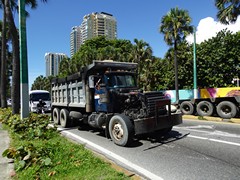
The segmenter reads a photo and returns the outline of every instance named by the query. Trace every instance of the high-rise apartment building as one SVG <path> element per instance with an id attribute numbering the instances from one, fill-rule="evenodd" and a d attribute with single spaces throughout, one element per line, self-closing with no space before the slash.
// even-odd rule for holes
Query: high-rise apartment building
<path id="1" fill-rule="evenodd" d="M 54 76 L 58 75 L 59 71 L 59 67 L 60 63 L 63 58 L 67 58 L 67 55 L 62 53 L 46 53 L 45 55 L 46 71 L 46 77 L 51 76 L 51 75 Z"/>
<path id="2" fill-rule="evenodd" d="M 110 14 L 103 12 L 100 13 L 94 12 L 83 17 L 83 21 L 79 27 L 74 27 L 72 28 L 70 44 L 71 44 L 71 56 L 77 52 L 77 51 L 80 47 L 86 40 L 91 39 L 94 37 L 100 36 L 104 36 L 108 39 L 116 39 L 117 37 L 117 22 L 114 16 Z M 78 47 L 77 44 L 81 44 Z M 78 33 L 79 36 L 75 35 Z M 76 47 L 78 48 L 73 48 Z"/>
<path id="3" fill-rule="evenodd" d="M 82 38 L 81 33 L 81 27 L 79 26 L 76 26 L 72 27 L 72 30 L 70 36 L 70 55 L 72 56 L 77 52 L 80 47 L 82 41 L 81 36 Z"/>

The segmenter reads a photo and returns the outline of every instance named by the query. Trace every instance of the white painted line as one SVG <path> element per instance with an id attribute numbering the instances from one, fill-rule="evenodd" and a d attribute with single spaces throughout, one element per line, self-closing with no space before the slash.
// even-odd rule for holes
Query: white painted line
<path id="1" fill-rule="evenodd" d="M 141 167 L 135 164 L 120 156 L 98 145 L 79 136 L 67 131 L 63 131 L 60 133 L 66 134 L 73 137 L 78 140 L 79 140 L 84 143 L 98 150 L 119 161 L 127 166 L 128 166 L 140 173 L 144 175 L 152 180 L 162 180 L 164 179 L 160 177 Z M 58 128 L 58 130 L 65 130 L 62 128 Z"/>
<path id="2" fill-rule="evenodd" d="M 215 139 L 202 137 L 190 135 L 186 136 L 189 137 L 203 140 L 207 140 L 215 142 L 224 143 L 222 144 L 227 144 L 231 145 L 240 146 L 240 144 L 238 143 L 231 142 Z"/>
<path id="3" fill-rule="evenodd" d="M 236 134 L 232 134 L 227 132 L 220 131 L 212 129 L 214 131 L 209 131 L 199 130 L 187 127 L 174 127 L 174 129 L 181 129 L 189 131 L 198 132 L 211 135 L 218 136 L 230 137 L 235 138 L 240 138 L 240 135 Z"/>

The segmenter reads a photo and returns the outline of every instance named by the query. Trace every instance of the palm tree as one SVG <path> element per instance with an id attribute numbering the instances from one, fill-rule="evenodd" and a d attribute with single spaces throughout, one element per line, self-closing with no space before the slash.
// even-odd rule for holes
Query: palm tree
<path id="1" fill-rule="evenodd" d="M 217 15 L 217 17 L 221 23 L 225 24 L 234 23 L 236 22 L 237 18 L 240 14 L 240 0 L 215 0 L 215 6 L 216 6 L 218 10 Z"/>
<path id="2" fill-rule="evenodd" d="M 177 104 L 179 100 L 178 83 L 178 71 L 177 52 L 177 45 L 184 40 L 185 40 L 186 36 L 192 33 L 193 33 L 193 26 L 190 25 L 191 21 L 188 11 L 179 9 L 176 7 L 177 8 L 173 8 L 166 14 L 168 15 L 163 16 L 161 20 L 161 24 L 159 29 L 160 33 L 163 33 L 165 42 L 170 46 L 173 46 L 174 50 L 174 56 L 175 76 L 175 82 L 176 98 L 176 102 Z"/>
<path id="3" fill-rule="evenodd" d="M 2 30 L 1 35 L 2 40 L 1 47 L 1 80 L 0 78 L 1 84 L 1 106 L 2 108 L 6 108 L 7 107 L 6 94 L 6 86 L 7 82 L 6 75 L 6 61 L 7 63 L 6 56 L 6 50 L 7 50 L 6 46 L 7 42 L 6 31 L 7 31 L 6 24 L 6 12 L 4 8 L 3 13 Z"/>
<path id="4" fill-rule="evenodd" d="M 9 84 L 10 86 L 9 79 L 10 75 L 11 71 L 10 72 L 11 64 L 11 52 L 10 54 L 9 49 L 8 42 L 10 41 L 9 36 L 9 30 L 7 25 L 6 27 L 6 15 L 3 14 L 3 20 L 4 21 L 0 20 L 1 41 L 1 45 L 0 43 L 1 49 L 1 55 L 0 72 L 1 72 L 0 77 L 0 103 L 2 108 L 7 108 L 6 99 L 8 93 L 8 98 L 9 96 L 9 91 L 10 89 Z"/>
<path id="5" fill-rule="evenodd" d="M 1 72 L 0 85 L 1 83 L 0 90 L 0 103 L 2 108 L 6 108 L 7 106 L 7 100 L 6 102 L 7 94 L 7 84 L 8 84 L 7 80 L 7 76 L 9 72 L 7 67 L 9 63 L 9 59 L 7 57 L 9 54 L 8 43 L 10 39 L 9 38 L 9 31 L 8 27 L 6 23 L 6 12 L 7 11 L 3 10 L 3 19 L 4 20 L 0 21 L 1 31 L 1 61 L 0 68 Z M 4 1 L 0 1 L 0 8 L 4 8 L 3 5 Z"/>
<path id="6" fill-rule="evenodd" d="M 11 93 L 12 103 L 12 113 L 14 114 L 18 114 L 20 109 L 20 65 L 19 46 L 19 37 L 18 30 L 17 30 L 13 16 L 13 11 L 16 11 L 18 8 L 17 4 L 17 0 L 2 0 L 1 3 L 3 6 L 4 11 L 6 11 L 6 19 L 9 26 L 10 35 L 12 40 L 13 58 L 12 83 L 12 89 Z M 29 6 L 34 10 L 37 6 L 37 1 L 35 0 L 26 0 L 25 4 Z M 47 0 L 40 0 L 43 2 L 47 2 Z M 27 15 L 29 14 L 26 11 Z"/>
<path id="7" fill-rule="evenodd" d="M 140 86 L 140 74 L 142 71 L 142 69 L 146 59 L 150 59 L 152 56 L 152 49 L 149 44 L 145 42 L 142 40 L 134 39 L 135 45 L 133 47 L 133 62 L 138 63 L 138 73 L 137 71 L 138 77 L 138 83 Z"/>

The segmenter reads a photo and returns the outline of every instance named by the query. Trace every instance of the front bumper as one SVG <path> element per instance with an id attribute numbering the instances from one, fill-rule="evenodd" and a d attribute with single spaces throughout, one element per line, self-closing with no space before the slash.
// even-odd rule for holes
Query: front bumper
<path id="1" fill-rule="evenodd" d="M 177 113 L 169 115 L 161 115 L 163 116 L 145 118 L 137 119 L 134 120 L 135 134 L 141 134 L 153 132 L 157 130 L 173 127 L 173 126 L 178 125 L 182 123 L 182 113 L 178 113 L 177 111 Z"/>

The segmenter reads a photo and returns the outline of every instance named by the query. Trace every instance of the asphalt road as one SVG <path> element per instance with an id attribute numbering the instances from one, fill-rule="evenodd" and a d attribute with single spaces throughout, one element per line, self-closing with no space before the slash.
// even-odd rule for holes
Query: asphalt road
<path id="1" fill-rule="evenodd" d="M 176 179 L 181 180 L 192 179 L 196 180 L 209 179 L 232 179 L 240 179 L 240 125 L 234 124 L 234 125 L 223 123 L 184 120 L 183 124 L 176 126 L 165 138 L 155 134 L 144 136 L 137 136 L 131 147 L 121 147 L 116 145 L 110 140 L 104 137 L 104 133 L 99 131 L 95 131 L 89 128 L 82 128 L 60 129 L 65 136 L 85 145 L 87 147 L 102 154 L 109 159 L 129 170 L 135 172 L 146 179 Z"/>

